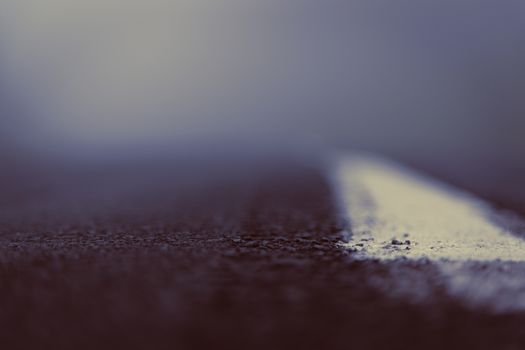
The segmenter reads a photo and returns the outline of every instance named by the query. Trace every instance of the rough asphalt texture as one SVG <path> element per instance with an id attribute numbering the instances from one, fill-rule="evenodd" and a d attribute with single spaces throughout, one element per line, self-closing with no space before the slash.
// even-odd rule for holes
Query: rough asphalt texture
<path id="1" fill-rule="evenodd" d="M 4 175 L 0 213 L 0 349 L 11 349 L 366 349 L 370 348 L 417 349 L 473 348 L 478 349 L 525 349 L 525 316 L 519 313 L 494 315 L 482 309 L 472 309 L 443 292 L 443 284 L 432 263 L 401 260 L 388 264 L 377 261 L 354 261 L 350 253 L 338 247 L 344 223 L 337 215 L 330 187 L 320 170 L 300 162 L 259 160 L 255 162 L 229 161 L 203 164 L 181 160 L 168 167 L 167 162 L 127 165 L 63 166 L 44 171 L 37 167 Z M 421 290 L 426 295 L 423 301 L 416 299 Z"/>

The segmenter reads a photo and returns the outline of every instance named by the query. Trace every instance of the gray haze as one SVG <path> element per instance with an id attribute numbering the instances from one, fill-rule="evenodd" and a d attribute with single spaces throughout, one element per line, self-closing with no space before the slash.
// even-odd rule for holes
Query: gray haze
<path id="1" fill-rule="evenodd" d="M 525 7 L 521 1 L 457 0 L 436 1 L 238 0 L 7 0 L 0 3 L 0 66 L 2 103 L 2 134 L 20 147 L 57 152 L 98 152 L 109 149 L 168 148 L 187 143 L 197 145 L 213 139 L 258 144 L 318 144 L 374 150 L 407 158 L 436 159 L 503 159 L 510 163 L 522 160 L 525 152 L 522 134 L 525 129 Z"/>

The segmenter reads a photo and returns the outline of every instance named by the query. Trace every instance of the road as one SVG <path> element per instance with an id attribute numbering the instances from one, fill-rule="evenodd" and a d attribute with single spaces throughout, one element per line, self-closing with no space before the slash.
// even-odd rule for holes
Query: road
<path id="1" fill-rule="evenodd" d="M 445 270 L 439 260 L 418 257 L 386 259 L 376 256 L 364 258 L 348 246 L 348 228 L 337 199 L 339 194 L 323 164 L 298 159 L 223 159 L 212 161 L 190 159 L 150 160 L 146 162 L 77 164 L 28 168 L 2 176 L 2 190 L 6 194 L 0 201 L 0 343 L 3 349 L 91 349 L 96 348 L 147 349 L 246 348 L 361 349 L 379 348 L 398 349 L 441 349 L 445 348 L 516 349 L 525 347 L 524 316 L 520 305 L 525 283 L 514 276 L 525 273 L 524 262 L 486 260 L 447 265 Z M 492 282 L 506 285 L 502 299 L 513 302 L 500 305 L 472 300 L 465 286 L 476 282 L 483 289 L 486 275 Z M 466 282 L 462 276 L 476 276 Z"/>

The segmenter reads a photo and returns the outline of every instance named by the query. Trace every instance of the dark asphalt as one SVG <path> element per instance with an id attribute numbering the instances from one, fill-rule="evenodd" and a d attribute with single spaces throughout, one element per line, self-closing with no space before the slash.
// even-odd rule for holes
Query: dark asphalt
<path id="1" fill-rule="evenodd" d="M 237 160 L 206 162 L 184 160 L 125 164 L 67 165 L 39 167 L 35 165 L 3 173 L 0 206 L 0 349 L 11 349 L 368 349 L 372 348 L 413 349 L 516 349 L 525 348 L 525 315 L 520 313 L 493 315 L 483 310 L 473 310 L 446 295 L 438 273 L 432 263 L 401 260 L 387 264 L 377 261 L 356 261 L 338 246 L 344 224 L 337 214 L 329 184 L 319 168 L 298 161 L 258 159 L 249 162 Z M 426 292 L 425 301 L 384 293 L 396 289 Z"/>

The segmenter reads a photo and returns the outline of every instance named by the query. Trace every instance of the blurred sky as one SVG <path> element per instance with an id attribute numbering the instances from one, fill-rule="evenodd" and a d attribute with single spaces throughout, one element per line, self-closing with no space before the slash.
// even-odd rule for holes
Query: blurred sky
<path id="1" fill-rule="evenodd" d="M 170 0 L 4 0 L 0 4 L 0 98 L 2 109 L 1 133 L 3 143 L 52 152 L 105 152 L 110 149 L 167 148 L 186 142 L 204 145 L 209 139 L 249 141 L 255 145 L 319 143 L 334 146 L 374 150 L 406 158 L 434 160 L 497 159 L 525 165 L 525 114 L 525 6 L 522 1 L 460 0 L 360 0 Z"/>

